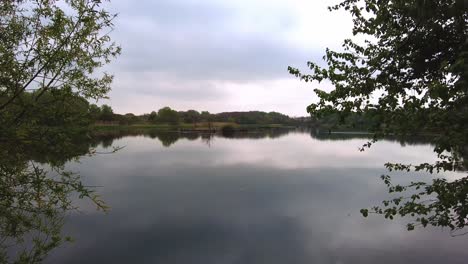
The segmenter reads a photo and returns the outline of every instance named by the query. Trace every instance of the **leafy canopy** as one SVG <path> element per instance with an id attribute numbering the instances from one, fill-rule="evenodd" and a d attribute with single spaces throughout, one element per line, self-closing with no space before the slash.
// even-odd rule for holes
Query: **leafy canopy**
<path id="1" fill-rule="evenodd" d="M 465 0 L 347 0 L 328 9 L 333 10 L 343 9 L 349 11 L 353 18 L 353 34 L 364 41 L 345 39 L 340 52 L 327 49 L 324 58 L 326 65 L 322 66 L 315 62 L 307 62 L 312 73 L 304 74 L 295 68 L 289 67 L 289 72 L 305 81 L 330 82 L 335 88 L 330 91 L 314 89 L 320 100 L 308 107 L 308 112 L 316 116 L 332 113 L 338 114 L 344 118 L 351 113 L 372 113 L 375 123 L 371 129 L 374 134 L 374 141 L 386 135 L 394 135 L 401 138 L 423 134 L 430 134 L 433 138 L 435 152 L 440 160 L 434 164 L 385 164 L 391 170 L 440 172 L 441 171 L 466 170 L 466 162 L 468 158 L 468 76 L 468 7 Z M 374 207 L 372 211 L 391 219 L 396 215 L 412 215 L 418 218 L 408 225 L 408 229 L 413 229 L 415 225 L 429 225 L 449 227 L 453 230 L 463 228 L 467 223 L 468 205 L 468 187 L 466 178 L 449 183 L 444 179 L 435 179 L 432 184 L 414 183 L 408 186 L 392 185 L 388 176 L 384 174 L 382 177 L 392 193 L 409 192 L 415 195 L 404 198 L 400 196 L 390 201 L 384 201 L 384 207 Z M 367 215 L 367 209 L 362 212 Z M 371 142 L 364 146 L 370 146 Z"/>
<path id="2" fill-rule="evenodd" d="M 179 123 L 180 119 L 179 113 L 175 110 L 174 110 L 169 107 L 164 107 L 160 109 L 159 110 L 157 114 L 158 120 L 158 121 L 162 123 L 176 124 Z"/>
<path id="3" fill-rule="evenodd" d="M 102 1 L 96 0 L 75 0 L 59 1 L 37 0 L 14 0 L 3 1 L 0 10 L 0 114 L 2 119 L 17 118 L 17 113 L 9 113 L 9 106 L 18 105 L 22 107 L 22 111 L 32 111 L 39 100 L 47 90 L 64 90 L 78 95 L 88 99 L 98 99 L 104 97 L 109 90 L 112 76 L 105 73 L 96 72 L 96 69 L 110 62 L 112 58 L 120 54 L 120 47 L 111 41 L 109 34 L 113 26 L 112 22 L 115 16 L 100 7 Z M 28 103 L 21 101 L 21 94 L 36 90 L 35 99 Z"/>
<path id="4" fill-rule="evenodd" d="M 61 230 L 65 213 L 73 208 L 72 197 L 89 198 L 100 209 L 107 208 L 93 191 L 82 183 L 79 175 L 65 170 L 64 163 L 85 154 L 94 154 L 84 142 L 88 139 L 86 131 L 97 109 L 91 109 L 87 100 L 105 97 L 110 88 L 112 76 L 97 70 L 120 53 L 120 49 L 109 37 L 115 16 L 104 9 L 100 0 L 65 0 L 61 1 L 39 0 L 7 0 L 0 3 L 0 238 L 0 263 L 37 263 L 42 261 L 48 252 L 64 241 Z"/>

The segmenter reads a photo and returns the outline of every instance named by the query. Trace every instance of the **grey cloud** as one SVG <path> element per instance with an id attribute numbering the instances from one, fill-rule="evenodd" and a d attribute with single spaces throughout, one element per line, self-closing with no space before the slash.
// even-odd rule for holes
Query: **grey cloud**
<path id="1" fill-rule="evenodd" d="M 117 89 L 121 92 L 127 92 L 125 88 L 130 86 L 134 95 L 151 96 L 157 96 L 158 98 L 165 99 L 176 98 L 182 101 L 188 101 L 201 98 L 206 99 L 222 98 L 226 95 L 224 91 L 213 83 L 207 80 L 193 80 L 187 81 L 175 76 L 170 76 L 152 73 L 150 72 L 136 72 L 134 73 L 124 73 L 116 77 Z"/>
<path id="2" fill-rule="evenodd" d="M 141 88 L 136 90 L 138 94 L 147 95 L 152 95 L 156 92 L 160 98 L 177 98 L 181 100 L 191 100 L 199 98 L 210 99 L 218 99 L 225 96 L 223 92 L 214 85 L 209 83 L 198 83 L 194 85 L 186 86 L 182 89 L 175 89 L 178 84 L 162 85 L 157 84 L 148 88 L 142 89 Z"/>
<path id="3" fill-rule="evenodd" d="M 133 1 L 123 1 L 113 2 L 111 8 L 116 12 L 125 20 L 137 17 L 142 18 L 149 18 L 157 24 L 171 29 L 204 28 L 218 25 L 222 26 L 224 30 L 229 30 L 226 26 L 233 27 L 237 27 L 239 17 L 242 15 L 254 20 L 258 24 L 268 24 L 283 27 L 291 27 L 295 24 L 293 16 L 284 10 L 283 6 L 275 4 L 271 1 L 255 6 L 255 1 L 240 1 L 190 0 L 161 0 L 155 1 L 147 0 L 139 1 L 136 6 Z M 244 12 L 248 9 L 243 7 L 248 7 L 256 10 L 252 13 Z"/>
<path id="4" fill-rule="evenodd" d="M 302 102 L 313 92 L 305 89 L 287 102 L 282 94 L 290 94 L 291 87 L 269 91 L 269 95 L 279 99 L 271 100 L 258 97 L 259 91 L 273 82 L 292 78 L 287 71 L 288 66 L 304 66 L 307 60 L 320 60 L 323 52 L 303 47 L 296 38 L 290 38 L 291 31 L 301 22 L 293 10 L 287 8 L 289 3 L 278 1 L 261 1 L 172 0 L 144 1 L 116 0 L 108 5 L 112 12 L 120 13 L 111 37 L 124 48 L 122 55 L 105 69 L 115 75 L 115 80 L 110 94 L 112 106 L 116 112 L 126 112 L 143 113 L 152 111 L 155 105 L 169 105 L 179 109 L 198 108 L 216 112 L 232 110 L 274 110 L 293 115 L 304 115 L 307 103 Z M 255 103 L 246 103 L 256 91 Z M 239 85 L 234 92 L 229 84 Z"/>
<path id="5" fill-rule="evenodd" d="M 235 26 L 236 16 L 241 15 L 225 7 L 218 5 L 213 6 L 205 4 L 186 4 L 179 1 L 160 1 L 151 3 L 143 2 L 135 7 L 130 7 L 121 13 L 121 19 L 114 37 L 123 45 L 123 55 L 116 66 L 119 71 L 137 72 L 148 71 L 170 73 L 174 74 L 180 79 L 201 79 L 242 81 L 249 80 L 283 78 L 289 75 L 286 70 L 288 65 L 296 64 L 305 61 L 309 54 L 304 50 L 299 49 L 282 37 L 284 29 L 293 23 L 287 12 L 278 17 L 276 22 L 264 29 L 255 29 L 256 23 L 252 24 L 253 32 L 245 32 Z"/>
<path id="6" fill-rule="evenodd" d="M 132 1 L 114 1 L 111 7 L 113 11 L 118 13 L 121 18 L 142 17 L 148 17 L 159 24 L 173 28 L 179 26 L 185 26 L 189 22 L 193 24 L 203 25 L 209 22 L 226 20 L 233 11 L 228 8 L 213 1 L 192 1 L 170 0 L 160 0 L 156 1 L 148 0 L 140 0 L 137 5 Z"/>
<path id="7" fill-rule="evenodd" d="M 126 70 L 133 72 L 137 72 L 145 70 L 170 73 L 177 75 L 181 79 L 202 79 L 242 81 L 264 79 L 279 79 L 288 77 L 287 66 L 295 64 L 299 61 L 304 61 L 307 56 L 305 53 L 294 51 L 294 47 L 289 47 L 282 43 L 277 43 L 265 38 L 241 39 L 234 37 L 227 37 L 220 41 L 193 39 L 180 42 L 173 39 L 163 42 L 159 39 L 152 39 L 150 43 L 160 43 L 151 50 L 135 46 L 126 50 L 121 66 Z"/>

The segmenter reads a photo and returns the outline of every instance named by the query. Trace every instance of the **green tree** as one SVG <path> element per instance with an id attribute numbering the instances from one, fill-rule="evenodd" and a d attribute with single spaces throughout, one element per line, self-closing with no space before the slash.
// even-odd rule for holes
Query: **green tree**
<path id="1" fill-rule="evenodd" d="M 94 121 L 98 120 L 101 114 L 101 108 L 94 104 L 91 104 L 89 107 L 89 114 L 92 121 Z"/>
<path id="2" fill-rule="evenodd" d="M 120 125 L 131 125 L 137 123 L 139 120 L 139 118 L 135 115 L 132 113 L 128 113 L 124 115 L 117 115 L 117 119 Z"/>
<path id="3" fill-rule="evenodd" d="M 109 35 L 102 32 L 112 28 L 112 21 L 115 16 L 100 8 L 100 1 L 84 0 L 58 1 L 3 1 L 0 10 L 0 29 L 2 33 L 0 37 L 0 109 L 1 119 L 8 118 L 7 113 L 10 105 L 23 105 L 23 111 L 33 111 L 38 99 L 42 96 L 45 91 L 62 89 L 84 97 L 98 99 L 104 97 L 109 90 L 112 76 L 105 73 L 99 74 L 94 70 L 107 63 L 120 52 L 120 48 L 111 41 Z M 31 90 L 37 91 L 33 103 L 25 106 L 19 96 Z"/>
<path id="4" fill-rule="evenodd" d="M 198 111 L 194 110 L 189 110 L 183 113 L 183 118 L 184 122 L 189 123 L 195 123 L 200 121 L 201 120 L 200 113 Z"/>
<path id="5" fill-rule="evenodd" d="M 153 111 L 149 114 L 148 119 L 148 121 L 152 122 L 150 123 L 154 123 L 156 122 L 158 118 L 158 114 L 154 111 Z"/>
<path id="6" fill-rule="evenodd" d="M 179 113 L 169 107 L 163 107 L 165 108 L 161 108 L 158 112 L 158 122 L 165 123 L 174 124 L 178 124 L 179 122 Z"/>
<path id="7" fill-rule="evenodd" d="M 337 113 L 343 118 L 352 113 L 360 114 L 372 111 L 374 140 L 364 146 L 368 147 L 379 138 L 391 134 L 403 138 L 424 133 L 433 135 L 434 150 L 440 160 L 433 164 L 426 163 L 417 165 L 386 163 L 388 170 L 438 172 L 442 171 L 465 170 L 468 157 L 468 62 L 468 42 L 467 33 L 468 14 L 465 0 L 435 0 L 431 1 L 411 0 L 392 1 L 388 0 L 347 0 L 329 9 L 332 10 L 343 9 L 349 11 L 353 17 L 353 34 L 365 40 L 357 42 L 351 39 L 344 40 L 342 51 L 333 51 L 327 48 L 325 58 L 326 66 L 322 67 L 316 62 L 307 62 L 312 73 L 304 74 L 295 68 L 289 67 L 289 72 L 307 82 L 328 80 L 335 88 L 330 91 L 315 89 L 320 101 L 307 107 L 308 112 L 318 117 L 328 113 Z M 442 178 L 435 179 L 431 183 L 415 182 L 407 186 L 393 185 L 388 174 L 381 177 L 393 193 L 407 192 L 409 196 L 402 194 L 389 201 L 384 201 L 382 206 L 361 210 L 365 216 L 370 212 L 381 214 L 387 218 L 409 215 L 416 218 L 408 225 L 408 229 L 413 229 L 416 225 L 449 227 L 453 231 L 465 227 L 468 220 L 468 177 L 450 182 Z"/>
<path id="8" fill-rule="evenodd" d="M 207 122 L 208 128 L 210 131 L 212 128 L 212 124 L 214 117 L 214 116 L 207 111 L 202 111 L 200 115 L 201 119 L 203 122 Z"/>
<path id="9" fill-rule="evenodd" d="M 201 117 L 202 121 L 207 122 L 211 121 L 211 114 L 207 111 L 202 111 L 201 113 Z"/>
<path id="10" fill-rule="evenodd" d="M 113 121 L 114 119 L 114 113 L 112 108 L 108 105 L 105 104 L 101 106 L 99 120 L 106 121 Z"/>
<path id="11" fill-rule="evenodd" d="M 48 1 L 42 0 L 11 0 L 1 2 L 0 7 L 0 210 L 0 263 L 37 263 L 42 261 L 48 252 L 65 240 L 61 233 L 62 219 L 66 212 L 74 208 L 72 197 L 90 198 L 101 210 L 106 208 L 95 193 L 84 185 L 78 175 L 65 170 L 64 163 L 81 155 L 95 153 L 79 143 L 87 137 L 87 128 L 96 109 L 89 106 L 88 99 L 99 99 L 105 97 L 110 88 L 112 76 L 97 70 L 120 53 L 120 48 L 112 42 L 108 34 L 112 29 L 114 16 L 101 7 L 101 1 L 91 0 Z"/>

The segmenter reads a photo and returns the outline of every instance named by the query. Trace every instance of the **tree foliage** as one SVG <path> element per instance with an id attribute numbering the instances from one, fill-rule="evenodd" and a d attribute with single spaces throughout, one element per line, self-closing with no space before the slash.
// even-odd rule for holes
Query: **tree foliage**
<path id="1" fill-rule="evenodd" d="M 316 62 L 308 62 L 311 73 L 306 75 L 295 68 L 289 67 L 289 72 L 305 81 L 330 82 L 335 88 L 330 91 L 315 89 L 320 101 L 307 107 L 309 113 L 319 116 L 329 113 L 338 113 L 342 118 L 352 113 L 364 113 L 372 111 L 375 124 L 371 129 L 375 134 L 374 141 L 386 135 L 394 135 L 401 138 L 423 134 L 431 134 L 439 161 L 433 164 L 386 164 L 387 169 L 401 171 L 426 171 L 431 172 L 465 170 L 468 153 L 468 62 L 468 42 L 467 33 L 468 16 L 466 0 L 436 0 L 432 1 L 412 0 L 399 1 L 381 0 L 347 0 L 330 8 L 330 10 L 344 9 L 350 12 L 353 17 L 353 34 L 365 41 L 344 40 L 342 51 L 333 51 L 327 48 L 324 58 L 326 65 L 322 66 Z M 468 205 L 468 188 L 466 178 L 451 182 L 444 179 L 437 179 L 430 183 L 413 183 L 407 186 L 392 185 L 388 176 L 384 174 L 383 178 L 392 193 L 411 192 L 411 197 L 400 196 L 390 201 L 384 201 L 384 207 L 374 207 L 372 211 L 391 219 L 397 215 L 411 215 L 416 217 L 415 222 L 408 225 L 408 229 L 413 229 L 415 225 L 449 227 L 453 230 L 463 228 L 467 223 Z M 371 142 L 364 146 L 371 146 Z M 367 209 L 362 212 L 368 214 Z"/>
<path id="2" fill-rule="evenodd" d="M 148 116 L 148 118 L 147 116 L 149 122 L 154 123 L 157 121 L 158 115 L 155 111 L 152 111 Z"/>
<path id="3" fill-rule="evenodd" d="M 109 90 L 109 86 L 112 80 L 112 76 L 105 73 L 96 75 L 95 69 L 107 63 L 120 52 L 120 48 L 113 43 L 105 30 L 111 29 L 114 16 L 106 11 L 99 8 L 101 1 L 87 0 L 61 1 L 28 1 L 15 0 L 11 1 L 3 1 L 0 10 L 0 67 L 0 113 L 8 112 L 8 106 L 15 104 L 22 105 L 19 95 L 32 90 L 39 91 L 34 99 L 40 98 L 45 91 L 62 89 L 84 97 L 97 99 L 104 97 Z M 31 109 L 35 105 L 24 105 L 24 111 Z M 60 6 L 66 5 L 67 9 Z"/>
<path id="4" fill-rule="evenodd" d="M 106 11 L 99 0 L 71 0 L 63 1 L 29 0 L 10 0 L 1 2 L 0 7 L 0 235 L 0 263 L 37 263 L 43 260 L 47 253 L 65 240 L 61 233 L 62 220 L 65 213 L 73 208 L 72 196 L 77 195 L 81 198 L 90 198 L 101 210 L 106 208 L 93 191 L 82 183 L 80 176 L 65 170 L 64 163 L 85 154 L 93 154 L 88 145 L 79 144 L 87 139 L 87 129 L 99 109 L 89 106 L 88 99 L 99 99 L 105 97 L 110 88 L 112 76 L 97 70 L 120 53 L 120 49 L 108 36 L 113 27 L 114 15 Z"/>
<path id="5" fill-rule="evenodd" d="M 174 110 L 169 107 L 166 107 L 159 109 L 157 116 L 159 117 L 157 118 L 158 122 L 163 123 L 175 124 L 179 123 L 180 119 L 179 113 L 175 110 Z"/>
<path id="6" fill-rule="evenodd" d="M 201 116 L 199 112 L 195 110 L 190 110 L 186 111 L 183 111 L 179 112 L 179 114 L 182 120 L 187 123 L 193 123 L 200 122 L 201 120 Z"/>
<path id="7" fill-rule="evenodd" d="M 114 113 L 112 108 L 108 105 L 105 104 L 100 107 L 100 114 L 98 118 L 99 120 L 106 121 L 110 121 L 114 120 Z"/>

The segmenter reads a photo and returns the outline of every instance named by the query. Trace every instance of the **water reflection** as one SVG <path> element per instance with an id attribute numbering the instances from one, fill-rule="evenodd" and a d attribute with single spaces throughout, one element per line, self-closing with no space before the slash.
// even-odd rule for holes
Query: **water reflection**
<path id="1" fill-rule="evenodd" d="M 70 171 L 63 170 L 63 165 L 68 162 L 88 153 L 90 148 L 97 145 L 82 134 L 70 136 L 66 133 L 56 134 L 49 133 L 38 140 L 0 140 L 0 263 L 37 263 L 47 256 L 48 252 L 60 245 L 65 239 L 61 232 L 65 214 L 74 208 L 70 196 L 77 193 L 85 197 L 93 195 L 91 191 L 86 189 L 81 183 L 80 176 Z"/>
<path id="2" fill-rule="evenodd" d="M 150 129 L 111 130 L 109 131 L 95 132 L 93 135 L 94 140 L 102 143 L 103 147 L 109 147 L 113 145 L 113 141 L 126 137 L 135 136 L 148 137 L 152 139 L 156 139 L 160 141 L 164 147 L 170 147 L 179 140 L 187 139 L 188 140 L 196 140 L 201 139 L 209 145 L 216 138 L 243 139 L 272 139 L 284 137 L 291 133 L 309 134 L 312 139 L 331 141 L 340 141 L 354 139 L 359 139 L 364 143 L 372 139 L 372 135 L 368 133 L 350 132 L 335 132 L 329 133 L 326 131 L 313 130 L 306 128 L 272 128 L 270 129 L 257 129 L 241 131 L 221 131 L 217 133 L 210 133 L 190 132 Z M 430 143 L 430 138 L 425 137 L 421 137 L 407 138 L 403 140 L 386 136 L 385 141 L 399 142 L 401 146 L 410 145 L 424 145 Z"/>
<path id="3" fill-rule="evenodd" d="M 419 161 L 433 157 L 431 145 L 413 142 L 402 151 L 399 142 L 383 141 L 367 152 L 361 153 L 357 149 L 367 138 L 337 138 L 312 134 L 308 131 L 284 131 L 275 134 L 274 139 L 265 132 L 262 136 L 247 133 L 226 137 L 222 135 L 173 133 L 123 134 L 116 135 L 112 144 L 127 147 L 116 154 L 83 159 L 80 164 L 69 164 L 71 169 L 78 170 L 93 185 L 106 186 L 99 191 L 112 209 L 107 217 L 85 209 L 82 214 L 74 214 L 69 219 L 65 229 L 76 238 L 76 243 L 62 248 L 51 256 L 48 263 L 287 263 L 464 263 L 467 257 L 464 238 L 452 238 L 444 231 L 429 229 L 405 232 L 404 220 L 384 221 L 380 218 L 363 219 L 359 214 L 359 209 L 380 201 L 386 192 L 378 177 L 383 171 L 383 163 L 390 160 Z M 429 176 L 421 173 L 401 176 L 395 175 L 398 180 L 407 181 Z"/>
<path id="4" fill-rule="evenodd" d="M 309 132 L 311 137 L 315 139 L 322 140 L 327 140 L 334 141 L 338 140 L 340 141 L 344 140 L 357 139 L 361 139 L 363 143 L 372 139 L 372 134 L 363 132 L 333 132 L 329 133 L 324 131 L 312 130 L 298 130 L 304 132 Z M 406 137 L 405 139 L 401 139 L 394 137 L 390 136 L 386 136 L 383 140 L 387 142 L 394 142 L 398 143 L 402 146 L 411 145 L 426 145 L 431 143 L 431 138 L 428 136 L 422 136 Z"/>
<path id="5" fill-rule="evenodd" d="M 291 132 L 297 130 L 282 128 L 273 129 L 258 129 L 246 131 L 212 133 L 187 132 L 146 129 L 115 130 L 100 132 L 95 132 L 93 136 L 95 140 L 101 141 L 104 147 L 112 146 L 114 140 L 130 136 L 137 136 L 148 137 L 154 139 L 158 139 L 164 147 L 169 147 L 181 139 L 196 140 L 200 138 L 208 145 L 210 145 L 212 140 L 216 137 L 239 139 L 246 138 L 253 139 L 272 138 L 276 138 L 287 135 Z"/>

